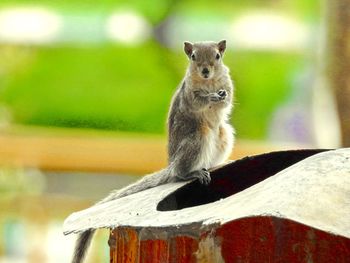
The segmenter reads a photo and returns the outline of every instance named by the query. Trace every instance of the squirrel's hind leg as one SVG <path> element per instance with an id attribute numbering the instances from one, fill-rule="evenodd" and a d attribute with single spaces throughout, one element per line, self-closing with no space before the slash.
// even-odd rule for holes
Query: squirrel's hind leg
<path id="1" fill-rule="evenodd" d="M 183 177 L 178 175 L 177 177 L 183 180 L 187 180 L 198 179 L 201 184 L 209 185 L 207 184 L 209 184 L 211 180 L 210 173 L 207 169 L 204 168 L 200 170 L 196 170 L 189 173 L 184 176 Z"/>

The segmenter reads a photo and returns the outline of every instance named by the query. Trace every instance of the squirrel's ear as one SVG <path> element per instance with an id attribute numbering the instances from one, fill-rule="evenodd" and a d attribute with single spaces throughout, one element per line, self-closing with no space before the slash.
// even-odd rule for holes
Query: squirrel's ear
<path id="1" fill-rule="evenodd" d="M 226 40 L 221 40 L 218 44 L 217 43 L 220 54 L 223 54 L 225 52 L 226 48 Z"/>
<path id="2" fill-rule="evenodd" d="M 193 49 L 193 44 L 189 42 L 184 42 L 184 50 L 187 56 L 190 57 L 192 55 Z"/>

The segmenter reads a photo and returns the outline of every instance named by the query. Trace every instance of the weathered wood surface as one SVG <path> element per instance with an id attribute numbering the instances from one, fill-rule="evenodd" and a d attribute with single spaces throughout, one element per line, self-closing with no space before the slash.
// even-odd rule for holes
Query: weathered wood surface
<path id="1" fill-rule="evenodd" d="M 83 231 L 92 228 L 107 228 L 114 229 L 110 237 L 111 255 L 111 262 L 290 262 L 343 262 L 350 257 L 350 148 L 322 152 L 315 150 L 277 152 L 238 160 L 212 172 L 212 183 L 207 187 L 195 182 L 187 182 L 164 185 L 72 214 L 64 223 L 64 234 Z M 338 260 L 329 261 L 332 257 Z"/>

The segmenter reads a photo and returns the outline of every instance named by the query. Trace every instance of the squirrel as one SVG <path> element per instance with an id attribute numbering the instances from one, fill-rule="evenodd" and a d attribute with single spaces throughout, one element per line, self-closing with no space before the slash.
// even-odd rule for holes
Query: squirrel
<path id="1" fill-rule="evenodd" d="M 113 191 L 105 198 L 96 204 L 107 202 L 166 183 L 196 179 L 203 184 L 209 184 L 211 179 L 208 169 L 219 165 L 227 160 L 232 150 L 234 141 L 234 129 L 228 122 L 231 112 L 234 87 L 229 74 L 229 69 L 224 65 L 222 60 L 226 47 L 226 40 L 218 42 L 202 42 L 196 43 L 184 42 L 184 50 L 190 61 L 185 77 L 177 89 L 172 99 L 167 121 L 168 129 L 168 166 L 164 169 L 145 176 L 138 181 L 122 189 Z M 78 237 L 72 263 L 82 263 L 95 230 L 91 229 L 81 233 Z"/>

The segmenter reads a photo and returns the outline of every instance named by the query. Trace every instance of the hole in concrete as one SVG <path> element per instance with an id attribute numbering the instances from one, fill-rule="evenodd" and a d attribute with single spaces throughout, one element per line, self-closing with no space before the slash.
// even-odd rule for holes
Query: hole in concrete
<path id="1" fill-rule="evenodd" d="M 201 185 L 197 180 L 177 190 L 158 203 L 157 211 L 171 211 L 206 204 L 231 196 L 260 182 L 286 168 L 310 156 L 328 150 L 313 149 L 308 150 L 296 150 L 275 152 L 244 158 L 236 161 L 212 172 L 211 174 L 212 180 L 209 186 Z"/>

